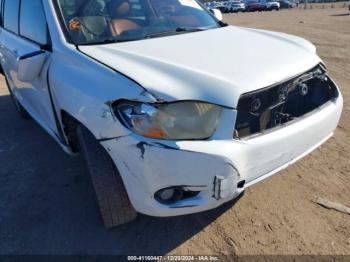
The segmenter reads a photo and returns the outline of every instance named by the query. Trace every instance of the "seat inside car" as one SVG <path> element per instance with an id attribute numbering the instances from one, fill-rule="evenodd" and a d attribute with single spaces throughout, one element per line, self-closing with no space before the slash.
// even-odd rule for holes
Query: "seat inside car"
<path id="1" fill-rule="evenodd" d="M 91 41 L 102 38 L 108 34 L 111 34 L 107 31 L 109 23 L 107 19 L 105 17 L 101 16 L 87 16 L 85 17 L 80 17 L 79 20 L 83 25 L 82 27 L 81 25 L 81 30 L 84 36 L 87 41 Z"/>
<path id="2" fill-rule="evenodd" d="M 115 36 L 127 31 L 139 28 L 140 26 L 136 23 L 127 18 L 130 13 L 130 8 L 131 8 L 129 0 L 114 0 L 109 3 L 107 7 L 111 16 L 111 30 L 113 35 Z"/>
<path id="3" fill-rule="evenodd" d="M 83 41 L 92 42 L 97 41 L 105 38 L 111 35 L 110 28 L 110 24 L 109 19 L 105 16 L 103 11 L 105 8 L 104 2 L 96 0 L 92 0 L 89 2 L 88 11 L 86 15 L 84 11 L 86 7 L 84 5 L 84 0 L 77 0 L 73 1 L 63 0 L 59 0 L 62 7 L 62 12 L 66 18 L 67 27 L 69 28 L 72 37 L 78 42 L 85 42 Z"/>

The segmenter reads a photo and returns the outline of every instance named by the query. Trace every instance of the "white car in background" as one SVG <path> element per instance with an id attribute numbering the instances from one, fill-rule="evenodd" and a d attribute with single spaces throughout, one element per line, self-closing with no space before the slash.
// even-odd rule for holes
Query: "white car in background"
<path id="1" fill-rule="evenodd" d="M 108 228 L 132 221 L 138 212 L 154 216 L 175 216 L 212 209 L 239 196 L 246 188 L 280 171 L 309 153 L 331 137 L 341 115 L 343 101 L 339 90 L 310 42 L 291 35 L 261 30 L 229 26 L 218 19 L 195 0 L 97 0 L 0 0 L 1 8 L 0 51 L 1 67 L 16 107 L 22 116 L 36 120 L 68 154 L 83 153 L 93 182 L 104 223 Z"/>
<path id="2" fill-rule="evenodd" d="M 227 4 L 227 8 L 229 11 L 230 12 L 242 12 L 246 11 L 246 7 L 244 3 L 240 1 L 232 1 Z"/>
<path id="3" fill-rule="evenodd" d="M 279 11 L 280 7 L 280 3 L 278 1 L 272 0 L 268 0 L 265 4 L 265 6 L 266 10 L 271 11 L 271 10 L 275 10 Z"/>

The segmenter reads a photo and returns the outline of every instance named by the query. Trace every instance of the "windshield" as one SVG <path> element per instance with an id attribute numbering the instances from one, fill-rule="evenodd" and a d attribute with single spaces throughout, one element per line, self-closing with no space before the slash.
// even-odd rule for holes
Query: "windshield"
<path id="1" fill-rule="evenodd" d="M 63 24 L 73 42 L 78 45 L 95 44 L 100 44 L 114 42 L 132 41 L 142 39 L 209 29 L 220 27 L 218 21 L 195 0 L 56 0 L 62 17 Z"/>

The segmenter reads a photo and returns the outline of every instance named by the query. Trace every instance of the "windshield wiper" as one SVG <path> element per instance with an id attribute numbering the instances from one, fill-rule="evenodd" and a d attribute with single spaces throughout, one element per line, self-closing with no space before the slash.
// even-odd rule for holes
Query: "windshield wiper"
<path id="1" fill-rule="evenodd" d="M 142 38 L 125 39 L 108 38 L 102 41 L 92 42 L 88 42 L 80 44 L 78 45 L 101 45 L 105 44 L 118 43 L 125 42 L 134 41 L 142 39 Z"/>
<path id="2" fill-rule="evenodd" d="M 169 30 L 157 32 L 145 34 L 145 38 L 151 38 L 165 36 L 169 35 L 173 35 L 179 33 L 195 32 L 202 31 L 209 29 L 211 28 L 193 28 L 181 27 L 177 27 L 177 28 Z"/>
<path id="3" fill-rule="evenodd" d="M 151 33 L 145 35 L 144 38 L 152 38 L 164 36 L 177 34 L 180 33 L 195 32 L 207 30 L 212 28 L 195 28 L 177 27 L 177 28 L 169 30 Z M 92 42 L 88 42 L 80 44 L 78 45 L 98 45 L 116 43 L 126 42 L 133 41 L 141 40 L 142 38 L 115 38 L 107 38 L 101 41 Z"/>

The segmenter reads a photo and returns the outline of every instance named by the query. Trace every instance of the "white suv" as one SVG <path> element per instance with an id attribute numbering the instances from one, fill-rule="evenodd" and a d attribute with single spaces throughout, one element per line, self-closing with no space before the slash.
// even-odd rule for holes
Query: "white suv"
<path id="1" fill-rule="evenodd" d="M 342 109 L 342 97 L 336 85 L 329 76 L 313 45 L 307 41 L 294 36 L 273 32 L 230 26 L 218 20 L 198 2 L 193 0 L 129 0 L 1 0 L 0 58 L 1 66 L 17 109 L 25 118 L 29 116 L 40 124 L 68 154 L 83 153 L 88 165 L 105 225 L 111 227 L 133 220 L 138 212 L 154 216 L 173 216 L 197 212 L 214 208 L 237 197 L 248 187 L 276 173 L 315 149 L 331 136 L 338 123 Z"/>
<path id="2" fill-rule="evenodd" d="M 266 10 L 272 11 L 270 10 L 275 10 L 279 11 L 280 7 L 280 3 L 278 1 L 274 0 L 268 0 L 267 2 L 266 0 L 265 6 Z"/>

